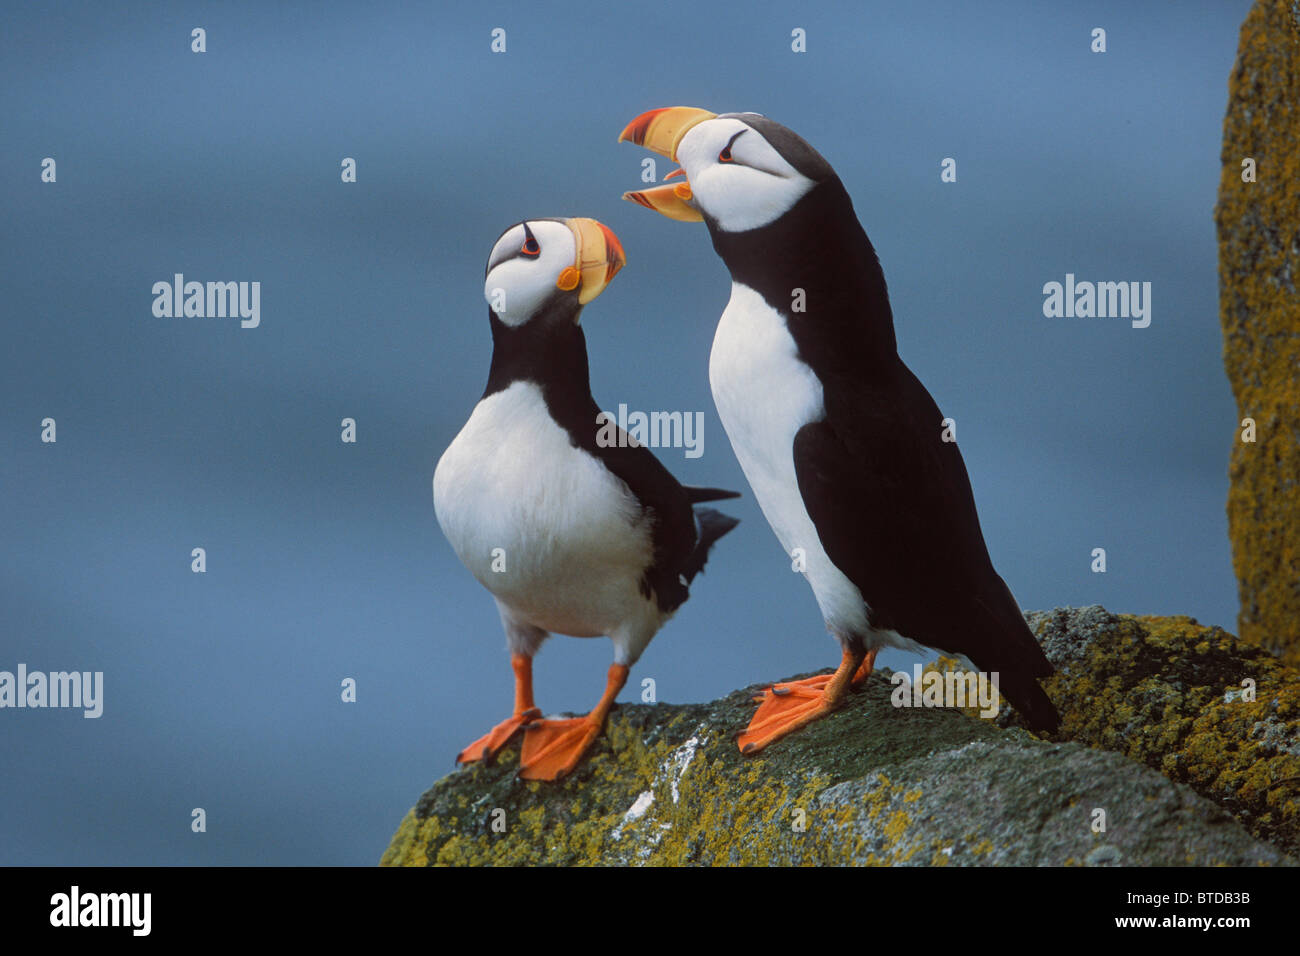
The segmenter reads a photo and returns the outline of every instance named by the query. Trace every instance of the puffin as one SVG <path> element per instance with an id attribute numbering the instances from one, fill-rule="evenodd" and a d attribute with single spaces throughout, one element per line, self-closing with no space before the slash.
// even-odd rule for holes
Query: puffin
<path id="1" fill-rule="evenodd" d="M 717 326 L 709 361 L 710 385 L 721 422 L 764 516 L 814 592 L 824 623 L 842 649 L 836 672 L 766 688 L 748 728 L 736 738 L 742 753 L 752 753 L 834 711 L 870 674 L 879 649 L 938 650 L 960 656 L 988 674 L 1033 731 L 1050 732 L 1061 723 L 1057 710 L 1038 682 L 1054 672 L 987 551 L 965 463 L 937 403 L 898 354 L 891 307 L 882 268 L 845 187 L 829 163 L 794 131 L 759 114 L 672 107 L 647 111 L 629 122 L 619 137 L 679 163 L 658 187 L 624 193 L 624 198 L 676 221 L 705 223 L 714 247 L 732 276 L 731 295 Z"/>
<path id="2" fill-rule="evenodd" d="M 439 460 L 431 484 L 438 523 L 459 559 L 496 600 L 514 672 L 513 714 L 457 754 L 459 764 L 491 759 L 523 729 L 519 776 L 529 780 L 557 780 L 571 772 L 600 733 L 630 670 L 659 629 L 682 606 L 714 543 L 738 523 L 736 519 L 696 504 L 739 496 L 739 492 L 681 485 L 650 451 L 609 420 L 591 396 L 585 338 L 580 322 L 584 307 L 598 296 L 627 261 L 620 241 L 608 227 L 588 217 L 523 220 L 507 228 L 495 242 L 486 265 L 485 287 L 493 347 L 486 389 L 464 425 Z M 532 659 L 551 633 L 611 639 L 615 651 L 603 695 L 590 714 L 573 719 L 543 719 L 533 697 Z"/>

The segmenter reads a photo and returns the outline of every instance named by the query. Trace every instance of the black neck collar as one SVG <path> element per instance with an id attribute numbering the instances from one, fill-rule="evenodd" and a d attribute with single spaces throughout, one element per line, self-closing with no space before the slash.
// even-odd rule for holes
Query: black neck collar
<path id="1" fill-rule="evenodd" d="M 896 357 L 897 346 L 885 280 L 876 252 L 853 211 L 852 201 L 837 176 L 814 185 L 784 216 L 762 227 L 738 233 L 724 232 L 706 218 L 715 250 L 725 262 L 734 280 L 755 290 L 785 318 L 802 352 L 825 351 L 819 358 L 833 363 L 836 359 L 858 361 L 873 357 L 883 361 Z M 794 312 L 795 289 L 803 289 L 805 312 Z M 826 343 L 826 349 L 816 349 L 818 340 Z"/>
<path id="2" fill-rule="evenodd" d="M 507 325 L 489 310 L 493 341 L 493 352 L 487 385 L 483 397 L 502 391 L 517 381 L 532 381 L 540 386 L 550 406 L 591 403 L 589 373 L 585 337 L 577 319 L 581 309 L 573 294 L 555 296 L 524 324 L 514 327 Z"/>

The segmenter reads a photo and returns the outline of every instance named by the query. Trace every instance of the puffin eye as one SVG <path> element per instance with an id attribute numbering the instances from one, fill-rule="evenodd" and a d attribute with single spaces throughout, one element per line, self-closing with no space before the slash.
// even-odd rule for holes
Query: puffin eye
<path id="1" fill-rule="evenodd" d="M 540 253 L 540 245 L 530 233 L 525 240 L 521 249 L 522 254 L 531 257 L 537 257 Z"/>
<path id="2" fill-rule="evenodd" d="M 727 143 L 718 154 L 718 161 L 721 163 L 735 163 L 732 153 L 732 147 L 736 140 L 747 130 L 741 130 L 731 137 Z"/>

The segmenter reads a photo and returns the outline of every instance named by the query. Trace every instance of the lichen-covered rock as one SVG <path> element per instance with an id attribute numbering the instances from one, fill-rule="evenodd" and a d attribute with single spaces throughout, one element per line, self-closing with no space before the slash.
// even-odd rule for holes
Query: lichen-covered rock
<path id="1" fill-rule="evenodd" d="M 1241 642 L 1220 628 L 1201 626 L 1189 617 L 1120 617 L 1095 606 L 1026 614 L 1057 674 L 1043 685 L 1057 703 L 1063 719 L 1059 737 L 1114 751 L 1159 770 L 1175 782 L 1185 783 L 1236 817 L 1250 832 L 1294 854 L 1300 853 L 1300 673 L 1261 648 Z M 1016 723 L 1015 714 L 1004 707 L 999 723 Z"/>
<path id="2" fill-rule="evenodd" d="M 1227 781 L 1238 754 L 1216 764 L 1208 752 L 1240 727 L 1243 741 L 1229 749 L 1261 755 L 1270 747 L 1295 745 L 1295 720 L 1274 707 L 1278 721 L 1249 738 L 1253 710 L 1223 711 L 1180 735 L 1161 721 L 1178 710 L 1153 708 L 1164 676 L 1191 700 L 1240 672 L 1221 659 L 1227 652 L 1209 636 L 1195 661 L 1181 660 L 1186 639 L 1202 630 L 1185 619 L 1121 619 L 1095 607 L 1030 616 L 1051 655 L 1063 668 L 1053 692 L 1065 718 L 1064 730 L 1139 758 L 1068 742 L 1040 741 L 1025 730 L 948 709 L 895 708 L 886 672 L 876 674 L 843 710 L 750 757 L 740 756 L 733 739 L 753 714 L 752 687 L 705 705 L 634 705 L 616 710 L 600 743 L 569 779 L 557 784 L 518 781 L 516 751 L 506 750 L 494 766 L 473 765 L 436 782 L 406 817 L 381 862 L 387 865 L 683 864 L 1142 865 L 1290 863 L 1276 847 L 1253 838 L 1222 808 L 1149 768 L 1158 740 L 1182 750 L 1178 771 L 1197 781 L 1215 765 Z M 1281 675 L 1278 663 L 1256 648 L 1240 648 L 1260 684 L 1258 708 Z M 1113 667 L 1096 662 L 1107 652 L 1117 655 Z M 1095 711 L 1114 710 L 1117 719 L 1107 722 Z"/>
<path id="3" fill-rule="evenodd" d="M 1236 400 L 1239 422 L 1249 418 L 1254 422 L 1254 442 L 1245 441 L 1249 428 L 1239 428 L 1231 456 L 1228 519 L 1241 606 L 1238 627 L 1241 638 L 1267 647 L 1291 663 L 1300 665 L 1300 295 L 1296 292 L 1300 273 L 1300 4 L 1292 0 L 1258 0 L 1242 27 L 1236 65 L 1230 78 L 1216 219 L 1220 248 L 1220 309 L 1225 342 L 1225 365 Z M 1253 177 L 1242 162 L 1253 162 Z"/>

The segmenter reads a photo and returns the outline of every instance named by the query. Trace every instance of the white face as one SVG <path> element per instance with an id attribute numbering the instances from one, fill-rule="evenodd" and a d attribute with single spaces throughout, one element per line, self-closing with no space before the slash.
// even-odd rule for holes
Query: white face
<path id="1" fill-rule="evenodd" d="M 742 232 L 769 224 L 787 211 L 816 184 L 791 166 L 757 131 L 736 118 L 717 118 L 702 122 L 690 129 L 677 146 L 676 158 L 685 171 L 696 205 L 725 232 Z"/>
<path id="2" fill-rule="evenodd" d="M 537 312 L 545 301 L 558 292 L 557 281 L 562 271 L 575 264 L 576 240 L 570 228 L 563 222 L 542 220 L 522 223 L 506 231 L 496 243 L 489 258 L 489 270 L 485 278 L 485 298 L 500 320 L 510 326 L 520 326 Z"/>

